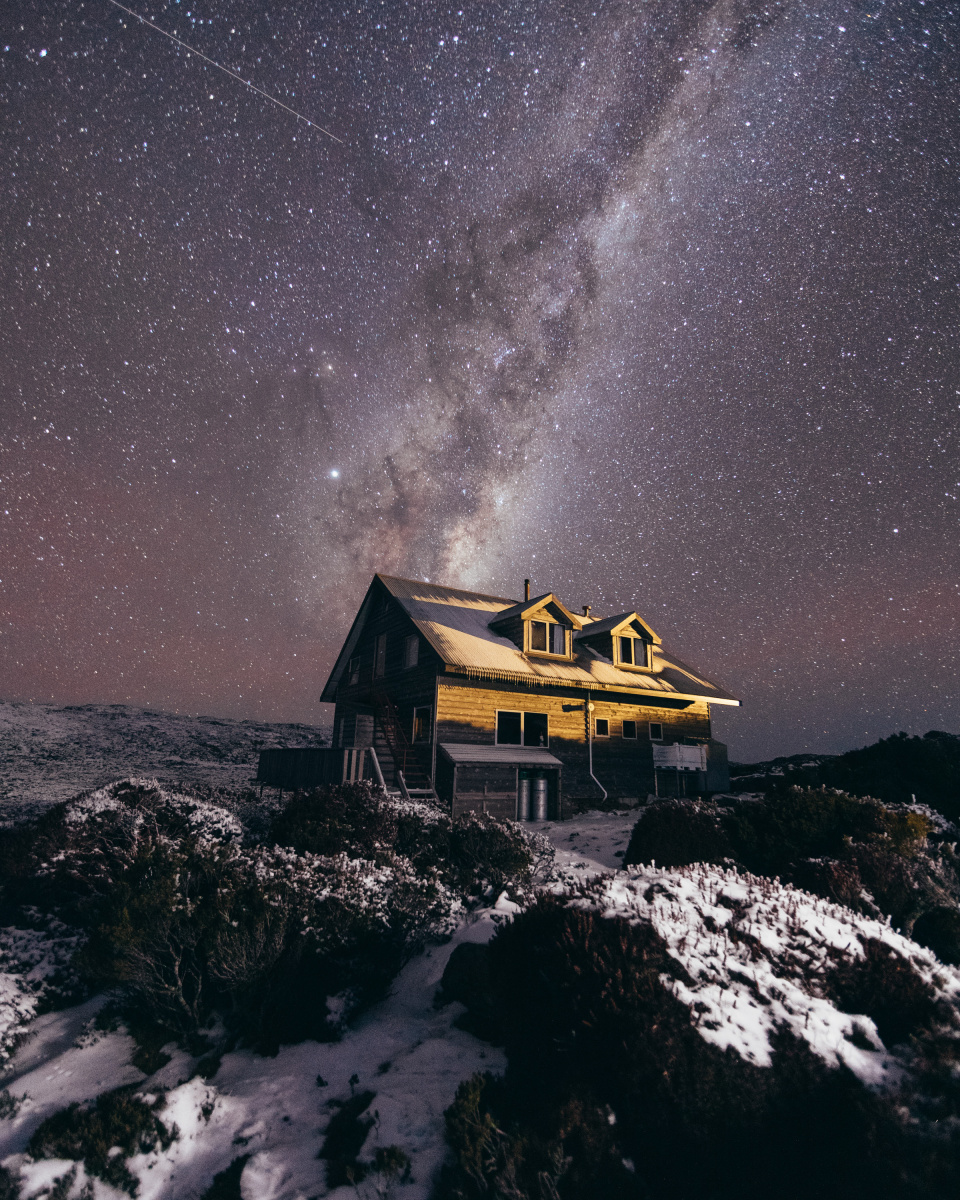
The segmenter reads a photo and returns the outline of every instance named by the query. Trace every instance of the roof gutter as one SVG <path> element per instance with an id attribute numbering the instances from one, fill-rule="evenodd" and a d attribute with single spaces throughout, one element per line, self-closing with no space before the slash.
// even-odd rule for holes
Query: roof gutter
<path id="1" fill-rule="evenodd" d="M 683 693 L 632 688 L 628 685 L 611 684 L 558 677 L 541 676 L 531 673 L 515 672 L 492 668 L 467 667 L 458 664 L 444 663 L 446 672 L 463 675 L 473 679 L 487 679 L 546 687 L 568 687 L 624 694 L 628 693 L 655 700 L 698 702 L 736 706 L 742 703 L 737 699 Z"/>

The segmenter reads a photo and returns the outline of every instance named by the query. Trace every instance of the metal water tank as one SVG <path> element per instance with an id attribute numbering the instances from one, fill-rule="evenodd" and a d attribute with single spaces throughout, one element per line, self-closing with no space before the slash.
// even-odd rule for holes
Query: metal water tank
<path id="1" fill-rule="evenodd" d="M 531 782 L 529 778 L 520 778 L 518 788 L 518 810 L 517 819 L 520 821 L 531 821 Z"/>
<path id="2" fill-rule="evenodd" d="M 533 819 L 537 821 L 544 821 L 548 819 L 548 780 L 543 776 L 532 779 L 532 797 Z"/>

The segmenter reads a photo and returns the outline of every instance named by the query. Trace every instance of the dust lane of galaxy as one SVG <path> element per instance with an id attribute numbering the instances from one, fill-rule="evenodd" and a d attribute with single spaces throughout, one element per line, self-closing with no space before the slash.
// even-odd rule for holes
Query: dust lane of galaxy
<path id="1" fill-rule="evenodd" d="M 131 8 L 288 106 L 282 110 L 107 2 L 26 2 L 0 34 L 4 177 L 0 399 L 0 697 L 65 703 L 118 702 L 272 720 L 323 720 L 318 692 L 373 570 L 518 596 L 524 579 L 601 613 L 636 608 L 673 648 L 744 699 L 715 723 L 735 758 L 845 749 L 899 730 L 960 729 L 960 480 L 958 8 L 948 3 L 774 3 L 720 2 L 288 5 L 184 0 Z M 290 114 L 290 108 L 331 131 L 342 146 Z"/>

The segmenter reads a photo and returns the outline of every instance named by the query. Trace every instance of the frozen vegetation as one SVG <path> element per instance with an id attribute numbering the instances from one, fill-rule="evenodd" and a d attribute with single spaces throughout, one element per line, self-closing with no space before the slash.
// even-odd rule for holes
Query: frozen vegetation
<path id="1" fill-rule="evenodd" d="M 0 1197 L 103 1200 L 295 1200 L 400 1197 L 406 1200 L 549 1200 L 806 1197 L 876 1200 L 955 1196 L 960 1158 L 960 1018 L 957 829 L 938 811 L 817 790 L 583 814 L 566 822 L 523 827 L 479 815 L 455 822 L 429 803 L 402 804 L 363 784 L 261 802 L 245 790 L 182 779 L 173 785 L 139 773 L 52 805 L 0 833 Z"/>

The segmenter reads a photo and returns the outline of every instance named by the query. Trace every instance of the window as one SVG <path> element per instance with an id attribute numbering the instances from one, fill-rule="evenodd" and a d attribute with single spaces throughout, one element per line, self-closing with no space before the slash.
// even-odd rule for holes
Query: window
<path id="1" fill-rule="evenodd" d="M 406 637 L 404 644 L 404 668 L 409 669 L 418 665 L 419 652 L 419 638 L 416 634 Z"/>
<path id="2" fill-rule="evenodd" d="M 348 666 L 348 683 L 350 686 L 359 684 L 360 672 L 360 660 L 358 656 L 350 658 Z"/>
<path id="3" fill-rule="evenodd" d="M 432 709 L 428 706 L 414 708 L 413 731 L 413 743 L 424 743 L 431 741 L 431 725 Z"/>
<path id="4" fill-rule="evenodd" d="M 622 735 L 624 739 L 636 740 L 637 736 L 637 723 L 634 721 L 624 720 L 622 724 Z"/>
<path id="5" fill-rule="evenodd" d="M 663 741 L 663 728 L 661 723 L 655 723 L 651 722 L 649 725 L 649 736 L 651 741 Z"/>
<path id="6" fill-rule="evenodd" d="M 386 671 L 386 660 L 387 638 L 387 634 L 381 634 L 377 636 L 375 646 L 375 659 L 374 672 L 375 676 L 380 677 L 384 675 Z"/>
<path id="7" fill-rule="evenodd" d="M 522 720 L 523 714 L 519 712 L 498 711 L 496 715 L 497 719 L 496 726 L 496 743 L 503 745 L 522 745 Z"/>
<path id="8" fill-rule="evenodd" d="M 496 741 L 498 745 L 521 745 L 531 747 L 548 747 L 549 741 L 548 714 L 542 713 L 507 711 L 501 710 L 496 713 Z"/>
<path id="9" fill-rule="evenodd" d="M 630 665 L 644 667 L 649 666 L 648 645 L 644 639 L 627 636 L 618 637 L 619 644 L 619 661 L 621 665 Z"/>
<path id="10" fill-rule="evenodd" d="M 595 723 L 595 736 L 600 737 L 609 737 L 609 723 L 608 719 L 600 718 L 596 718 Z"/>
<path id="11" fill-rule="evenodd" d="M 546 747 L 548 743 L 548 714 L 526 712 L 524 716 L 523 727 L 524 746 L 535 746 Z"/>
<path id="12" fill-rule="evenodd" d="M 531 651 L 546 652 L 560 656 L 567 655 L 566 632 L 566 627 L 559 624 L 540 621 L 530 621 L 530 640 L 529 647 Z"/>

